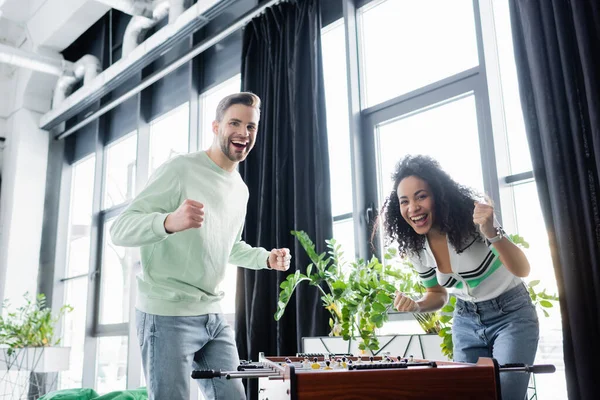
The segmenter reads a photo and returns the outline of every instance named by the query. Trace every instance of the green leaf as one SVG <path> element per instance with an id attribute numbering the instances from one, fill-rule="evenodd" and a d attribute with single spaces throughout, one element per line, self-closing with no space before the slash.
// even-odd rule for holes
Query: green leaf
<path id="1" fill-rule="evenodd" d="M 386 307 L 380 303 L 378 302 L 374 302 L 372 305 L 373 312 L 374 311 L 380 313 L 384 312 L 386 311 Z"/>
<path id="2" fill-rule="evenodd" d="M 360 286 L 359 284 L 359 289 L 363 294 L 367 294 L 368 295 L 370 291 L 370 289 L 364 285 L 362 283 Z"/>
<path id="3" fill-rule="evenodd" d="M 370 317 L 371 322 L 376 325 L 377 328 L 381 328 L 383 325 L 384 319 L 383 315 L 379 314 L 375 314 Z"/>
<path id="4" fill-rule="evenodd" d="M 531 287 L 537 286 L 540 282 L 540 280 L 533 280 L 529 282 L 528 286 Z"/>
<path id="5" fill-rule="evenodd" d="M 292 235 L 294 235 L 298 240 L 313 263 L 317 265 L 319 258 L 315 250 L 315 245 L 309 237 L 304 231 L 291 231 Z"/>
<path id="6" fill-rule="evenodd" d="M 383 289 L 387 291 L 388 292 L 393 293 L 391 294 L 395 293 L 396 287 L 387 282 L 383 282 Z"/>
<path id="7" fill-rule="evenodd" d="M 393 302 L 393 298 L 391 298 L 388 294 L 381 292 L 379 293 L 378 293 L 376 297 L 377 301 L 385 305 L 394 303 Z"/>
<path id="8" fill-rule="evenodd" d="M 446 313 L 452 313 L 455 309 L 456 308 L 452 305 L 448 304 L 442 308 L 441 311 L 441 312 Z"/>
<path id="9" fill-rule="evenodd" d="M 446 335 L 443 340 L 443 343 L 447 346 L 451 346 L 452 344 L 452 336 L 450 335 Z"/>
<path id="10" fill-rule="evenodd" d="M 368 348 L 373 351 L 377 351 L 379 347 L 379 344 L 375 342 L 373 342 L 369 344 Z"/>
<path id="11" fill-rule="evenodd" d="M 553 306 L 554 305 L 550 302 L 546 300 L 541 300 L 539 304 L 543 307 L 548 308 L 552 308 Z"/>
<path id="12" fill-rule="evenodd" d="M 448 334 L 451 334 L 451 328 L 449 327 L 443 327 L 439 332 L 439 336 L 443 336 L 442 337 Z"/>

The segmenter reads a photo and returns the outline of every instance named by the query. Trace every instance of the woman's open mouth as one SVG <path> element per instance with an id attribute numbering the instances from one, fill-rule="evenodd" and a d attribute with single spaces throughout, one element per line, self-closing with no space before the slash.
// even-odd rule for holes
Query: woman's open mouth
<path id="1" fill-rule="evenodd" d="M 415 216 L 411 216 L 410 218 L 413 223 L 416 227 L 422 227 L 426 225 L 428 221 L 429 217 L 429 214 L 422 214 Z"/>

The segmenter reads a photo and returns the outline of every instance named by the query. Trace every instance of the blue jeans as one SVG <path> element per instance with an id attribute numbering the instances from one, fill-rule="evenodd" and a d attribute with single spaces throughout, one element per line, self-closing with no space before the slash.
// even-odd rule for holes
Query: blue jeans
<path id="1" fill-rule="evenodd" d="M 475 303 L 457 300 L 452 328 L 454 348 L 454 361 L 461 362 L 476 363 L 479 357 L 494 357 L 500 365 L 510 363 L 522 363 L 530 365 L 534 363 L 539 337 L 539 324 L 537 314 L 528 292 L 524 285 L 519 285 L 494 299 Z M 500 372 L 500 379 L 502 396 L 502 400 L 522 400 L 526 397 L 529 378 L 529 374 L 521 372 Z"/>
<path id="2" fill-rule="evenodd" d="M 236 370 L 239 364 L 239 359 L 232 329 L 221 314 L 217 314 L 183 317 L 153 315 L 136 310 L 136 323 L 138 340 L 140 345 L 144 371 L 150 400 L 189 400 L 189 385 L 192 369 L 208 369 L 228 371 Z M 246 398 L 241 379 L 214 378 L 197 381 L 206 400 L 234 400 Z"/>

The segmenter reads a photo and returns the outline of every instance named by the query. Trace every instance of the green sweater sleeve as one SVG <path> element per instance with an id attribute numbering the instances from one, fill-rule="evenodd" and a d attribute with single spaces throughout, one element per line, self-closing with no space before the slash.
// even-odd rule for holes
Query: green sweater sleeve
<path id="1" fill-rule="evenodd" d="M 136 247 L 153 244 L 164 240 L 168 235 L 164 228 L 164 221 L 169 213 L 177 209 L 181 191 L 180 182 L 173 162 L 167 162 L 160 167 L 150 179 L 146 187 L 119 216 L 114 222 L 110 230 L 112 240 L 115 245 L 127 247 Z"/>
<path id="2" fill-rule="evenodd" d="M 238 232 L 236 243 L 233 246 L 229 258 L 229 263 L 233 265 L 240 266 L 251 269 L 262 269 L 267 268 L 267 259 L 270 253 L 271 252 L 261 247 L 256 248 L 249 245 L 241 239 L 241 234 L 243 229 L 243 225 Z"/>

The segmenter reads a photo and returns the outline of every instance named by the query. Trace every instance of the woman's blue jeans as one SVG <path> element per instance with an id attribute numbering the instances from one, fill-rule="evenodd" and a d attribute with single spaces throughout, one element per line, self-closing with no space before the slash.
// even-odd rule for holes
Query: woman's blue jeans
<path id="1" fill-rule="evenodd" d="M 537 314 L 528 292 L 524 285 L 519 285 L 494 299 L 476 303 L 457 300 L 452 328 L 454 348 L 454 361 L 476 363 L 479 357 L 494 357 L 500 365 L 512 363 L 521 363 L 530 365 L 534 363 L 539 339 L 539 324 Z M 529 378 L 529 374 L 521 372 L 500 372 L 502 400 L 522 400 L 526 397 Z"/>

